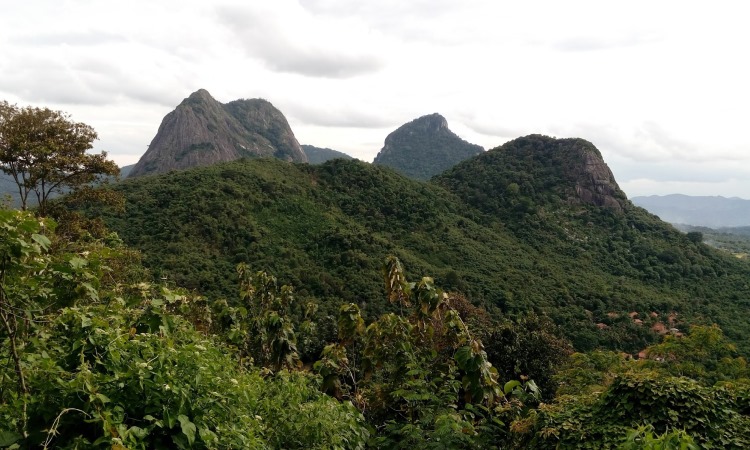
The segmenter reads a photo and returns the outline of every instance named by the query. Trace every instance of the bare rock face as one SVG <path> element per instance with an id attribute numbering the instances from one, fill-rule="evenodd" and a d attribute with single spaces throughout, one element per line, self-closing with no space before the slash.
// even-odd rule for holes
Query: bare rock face
<path id="1" fill-rule="evenodd" d="M 617 212 L 622 212 L 624 201 L 626 197 L 615 180 L 614 176 L 596 148 L 586 141 L 580 140 L 574 147 L 578 157 L 577 164 L 571 167 L 572 174 L 575 178 L 575 196 L 572 200 L 577 200 L 583 203 L 609 208 Z"/>
<path id="2" fill-rule="evenodd" d="M 225 104 L 218 102 L 205 90 L 201 89 L 192 94 L 164 118 L 147 151 L 131 171 L 129 177 L 154 174 L 235 160 L 244 157 L 274 157 L 293 162 L 306 162 L 307 159 L 283 114 L 270 103 L 262 99 L 238 100 Z"/>
<path id="3" fill-rule="evenodd" d="M 483 152 L 483 147 L 466 142 L 451 131 L 445 118 L 439 114 L 435 113 L 414 120 L 400 127 L 386 137 L 383 147 L 374 160 L 374 164 L 388 166 L 411 178 L 422 180 L 426 180 L 437 174 L 441 173 L 460 162 Z"/>

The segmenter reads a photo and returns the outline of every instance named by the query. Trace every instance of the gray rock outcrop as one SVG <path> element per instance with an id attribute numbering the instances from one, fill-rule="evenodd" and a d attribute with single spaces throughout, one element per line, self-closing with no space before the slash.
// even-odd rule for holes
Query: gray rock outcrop
<path id="1" fill-rule="evenodd" d="M 238 100 L 223 104 L 214 99 L 206 90 L 202 89 L 193 93 L 164 118 L 147 151 L 129 173 L 129 177 L 134 177 L 215 164 L 245 157 L 272 157 L 295 162 L 306 162 L 307 159 L 283 114 L 268 101 L 260 99 Z"/>

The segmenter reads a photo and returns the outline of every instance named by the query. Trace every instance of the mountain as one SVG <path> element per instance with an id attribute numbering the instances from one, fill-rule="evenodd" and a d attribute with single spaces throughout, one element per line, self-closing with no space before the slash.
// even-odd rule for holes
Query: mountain
<path id="1" fill-rule="evenodd" d="M 421 117 L 401 126 L 386 137 L 383 147 L 374 160 L 374 164 L 391 167 L 408 177 L 419 180 L 426 180 L 444 171 L 461 161 L 479 154 L 485 150 L 481 147 L 464 141 L 449 129 L 446 119 L 438 113 Z"/>
<path id="2" fill-rule="evenodd" d="M 132 165 L 122 166 L 120 169 L 120 177 L 122 178 L 126 178 L 130 173 L 135 166 L 135 164 L 130 164 Z"/>
<path id="3" fill-rule="evenodd" d="M 274 157 L 288 161 L 303 162 L 307 159 L 283 114 L 270 103 L 263 99 L 236 100 L 226 104 L 218 103 L 206 90 L 202 89 L 193 93 L 164 118 L 148 149 L 129 174 L 131 178 L 235 160 L 244 157 Z"/>
<path id="4" fill-rule="evenodd" d="M 664 221 L 675 224 L 682 224 L 714 228 L 737 227 L 750 226 L 750 200 L 717 196 L 690 196 L 679 194 L 672 194 L 663 196 L 645 196 L 635 197 L 631 199 L 633 203 L 644 208 L 660 217 Z"/>
<path id="5" fill-rule="evenodd" d="M 311 145 L 301 145 L 302 149 L 307 157 L 310 164 L 321 164 L 329 160 L 341 158 L 342 159 L 353 159 L 350 155 L 332 149 L 316 147 Z"/>
<path id="6" fill-rule="evenodd" d="M 4 197 L 3 202 L 8 205 L 12 207 L 20 207 L 20 199 L 18 191 L 18 187 L 14 180 L 12 176 L 3 172 L 0 172 L 0 196 Z"/>
<path id="7" fill-rule="evenodd" d="M 589 142 L 582 139 L 556 139 L 540 135 L 531 135 L 513 140 L 494 150 L 465 161 L 436 177 L 436 182 L 457 193 L 466 202 L 490 214 L 512 214 L 518 218 L 544 210 L 551 210 L 578 205 L 589 205 L 620 213 L 628 206 L 627 197 L 617 184 L 611 171 L 603 160 L 600 151 Z"/>
<path id="8" fill-rule="evenodd" d="M 392 307 L 385 302 L 381 278 L 375 277 L 386 255 L 397 255 L 408 269 L 410 279 L 431 275 L 439 287 L 460 292 L 495 315 L 516 316 L 532 311 L 549 317 L 561 326 L 579 351 L 600 347 L 635 352 L 660 339 L 660 333 L 673 327 L 683 329 L 693 323 L 717 322 L 745 354 L 750 354 L 750 326 L 747 322 L 750 302 L 750 264 L 694 240 L 630 202 L 621 191 L 597 149 L 587 141 L 534 135 L 520 138 L 465 161 L 426 183 L 405 178 L 392 170 L 354 160 L 335 159 L 320 165 L 294 164 L 274 159 L 249 159 L 151 177 L 131 178 L 113 187 L 127 198 L 125 211 L 91 210 L 128 244 L 141 251 L 154 276 L 200 292 L 210 299 L 237 298 L 234 265 L 245 261 L 255 270 L 266 270 L 296 287 L 296 297 L 318 299 L 325 317 L 334 316 L 341 301 L 357 303 L 370 318 Z"/>

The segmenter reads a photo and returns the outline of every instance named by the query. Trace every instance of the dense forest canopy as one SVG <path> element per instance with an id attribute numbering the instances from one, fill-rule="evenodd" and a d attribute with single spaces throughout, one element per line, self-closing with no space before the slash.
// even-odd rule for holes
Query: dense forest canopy
<path id="1" fill-rule="evenodd" d="M 272 275 L 239 265 L 238 293 L 228 302 L 210 302 L 184 291 L 149 282 L 136 254 L 111 234 L 101 239 L 70 240 L 53 232 L 55 223 L 16 211 L 0 211 L 0 255 L 4 259 L 0 308 L 4 325 L 0 331 L 0 356 L 14 367 L 3 370 L 0 384 L 0 448 L 469 448 L 700 448 L 696 447 L 746 448 L 750 441 L 748 365 L 718 327 L 693 327 L 685 337 L 670 336 L 645 350 L 647 356 L 637 362 L 614 352 L 570 353 L 556 327 L 544 319 L 532 316 L 518 322 L 498 322 L 461 296 L 442 291 L 429 276 L 410 282 L 400 261 L 391 257 L 383 263 L 384 300 L 400 311 L 364 321 L 356 304 L 342 304 L 336 316 L 337 331 L 310 368 L 301 363 L 301 349 L 316 332 L 316 324 L 309 321 L 312 304 L 304 305 L 305 314 L 294 313 L 300 304 L 291 286 L 280 285 Z M 24 311 L 29 320 L 8 325 L 11 311 Z M 531 378 L 544 380 L 545 394 Z"/>
<path id="2" fill-rule="evenodd" d="M 413 182 L 389 170 L 357 161 L 334 160 L 319 166 L 294 165 L 270 159 L 249 160 L 122 183 L 115 188 L 128 198 L 126 212 L 96 211 L 127 243 L 143 251 L 145 264 L 158 275 L 212 297 L 228 297 L 233 291 L 232 268 L 238 261 L 273 272 L 282 280 L 298 288 L 298 295 L 334 303 L 342 300 L 359 304 L 365 315 L 378 314 L 387 308 L 379 299 L 383 288 L 366 273 L 378 270 L 380 260 L 387 254 L 398 255 L 414 275 L 429 274 L 446 288 L 462 292 L 474 302 L 498 314 L 518 315 L 530 310 L 548 316 L 563 327 L 579 351 L 602 346 L 634 353 L 658 340 L 663 328 L 684 328 L 693 323 L 717 323 L 746 350 L 748 327 L 742 318 L 745 306 L 740 299 L 748 297 L 748 264 L 688 239 L 685 235 L 620 197 L 623 212 L 570 200 L 573 191 L 552 189 L 562 176 L 555 160 L 530 175 L 501 161 L 506 151 L 502 147 L 465 162 L 430 183 Z M 639 323 L 629 316 L 637 312 Z M 542 166 L 531 158 L 528 164 Z"/>

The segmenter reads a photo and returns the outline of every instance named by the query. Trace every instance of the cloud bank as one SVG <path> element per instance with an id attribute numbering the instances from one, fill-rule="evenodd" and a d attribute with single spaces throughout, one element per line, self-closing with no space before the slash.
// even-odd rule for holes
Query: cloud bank
<path id="1" fill-rule="evenodd" d="M 193 91 L 203 87 L 223 103 L 239 98 L 265 97 L 286 114 L 299 142 L 343 150 L 363 160 L 373 160 L 387 134 L 400 125 L 427 113 L 440 112 L 461 138 L 491 149 L 513 138 L 532 133 L 587 139 L 596 145 L 629 195 L 683 188 L 694 194 L 750 196 L 750 136 L 745 132 L 749 91 L 750 67 L 743 60 L 750 34 L 742 1 L 709 5 L 670 1 L 654 3 L 637 0 L 622 5 L 596 1 L 512 3 L 483 0 L 464 2 L 432 0 L 365 2 L 342 0 L 279 0 L 272 2 L 169 0 L 154 2 L 135 0 L 126 3 L 37 1 L 8 3 L 0 8 L 0 100 L 60 109 L 95 127 L 102 139 L 97 145 L 123 164 L 135 162 L 155 134 L 161 119 Z"/>

